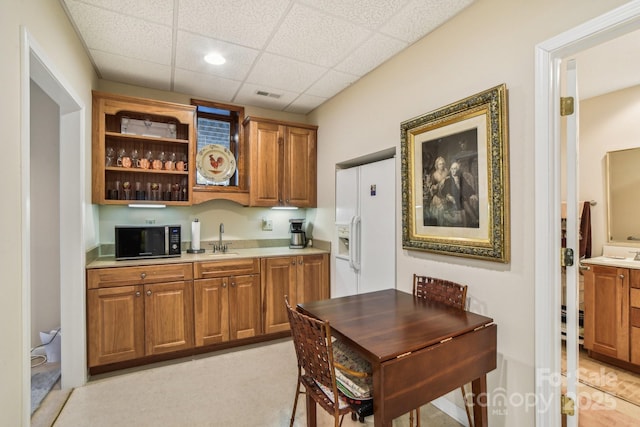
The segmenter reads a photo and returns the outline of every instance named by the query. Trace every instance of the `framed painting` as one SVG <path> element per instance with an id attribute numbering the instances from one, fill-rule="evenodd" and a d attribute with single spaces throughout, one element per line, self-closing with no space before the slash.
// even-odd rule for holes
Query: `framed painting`
<path id="1" fill-rule="evenodd" d="M 509 176 L 506 85 L 502 84 L 439 109 L 401 123 L 402 211 L 402 248 L 507 263 L 510 257 L 509 224 Z"/>

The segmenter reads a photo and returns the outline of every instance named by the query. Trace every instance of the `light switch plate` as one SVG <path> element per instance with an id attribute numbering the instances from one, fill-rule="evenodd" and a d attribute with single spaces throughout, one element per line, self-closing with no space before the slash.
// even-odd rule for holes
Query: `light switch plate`
<path id="1" fill-rule="evenodd" d="M 265 231 L 272 231 L 273 229 L 273 221 L 270 219 L 263 219 L 262 222 L 262 230 Z"/>

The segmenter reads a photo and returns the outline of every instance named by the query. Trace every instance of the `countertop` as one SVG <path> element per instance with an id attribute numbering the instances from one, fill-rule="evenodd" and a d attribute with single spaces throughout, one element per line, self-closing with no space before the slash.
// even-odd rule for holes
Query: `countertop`
<path id="1" fill-rule="evenodd" d="M 598 256 L 600 257 L 587 258 L 579 261 L 581 264 L 592 265 L 599 265 L 617 267 L 625 268 L 640 269 L 640 261 L 636 261 L 633 257 L 628 258 L 624 258 L 620 256 Z"/>
<path id="2" fill-rule="evenodd" d="M 100 257 L 86 265 L 86 269 L 117 267 L 164 264 L 206 261 L 229 260 L 244 258 L 258 258 L 284 256 L 311 255 L 316 254 L 329 254 L 328 250 L 313 247 L 309 247 L 301 249 L 293 249 L 286 247 L 264 247 L 240 249 L 231 249 L 226 253 L 213 253 L 210 249 L 201 254 L 191 254 L 183 251 L 180 257 L 133 260 L 115 260 L 115 256 L 106 256 Z"/>

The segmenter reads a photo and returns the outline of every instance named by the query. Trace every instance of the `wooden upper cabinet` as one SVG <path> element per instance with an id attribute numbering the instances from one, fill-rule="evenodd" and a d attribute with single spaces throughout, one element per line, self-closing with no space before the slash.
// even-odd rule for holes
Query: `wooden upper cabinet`
<path id="1" fill-rule="evenodd" d="M 160 203 L 170 205 L 192 205 L 192 195 L 193 169 L 191 161 L 195 139 L 195 106 L 104 93 L 94 91 L 92 111 L 92 203 L 100 204 Z"/>
<path id="2" fill-rule="evenodd" d="M 283 194 L 286 206 L 309 207 L 315 207 L 317 203 L 317 131 L 313 129 L 288 126 L 285 129 L 284 160 L 284 177 Z"/>
<path id="3" fill-rule="evenodd" d="M 317 203 L 317 126 L 276 121 L 267 119 L 248 117 L 244 123 L 244 136 L 249 139 L 250 163 L 250 206 L 268 206 L 315 207 Z"/>
<path id="4" fill-rule="evenodd" d="M 244 107 L 197 99 L 192 99 L 190 103 L 196 107 L 196 141 L 191 162 L 194 166 L 193 183 L 193 203 L 197 204 L 211 200 L 222 199 L 230 200 L 245 206 L 249 205 L 249 179 L 247 142 L 243 133 Z M 216 153 L 225 154 L 235 162 L 235 169 L 229 165 L 233 164 L 221 157 L 214 160 L 217 170 L 223 175 L 213 175 L 202 172 L 210 169 L 211 160 L 207 156 Z"/>

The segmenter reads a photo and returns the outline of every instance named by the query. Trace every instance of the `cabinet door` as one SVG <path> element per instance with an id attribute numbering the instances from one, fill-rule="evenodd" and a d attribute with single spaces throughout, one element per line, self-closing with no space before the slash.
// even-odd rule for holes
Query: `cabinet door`
<path id="1" fill-rule="evenodd" d="M 290 126 L 285 128 L 284 163 L 284 178 L 283 189 L 284 205 L 288 206 L 307 207 L 315 207 L 317 204 L 317 161 L 316 130 L 293 127 Z"/>
<path id="2" fill-rule="evenodd" d="M 584 289 L 585 316 L 584 347 L 595 352 L 622 360 L 629 361 L 629 269 L 592 265 L 589 271 L 585 272 Z"/>
<path id="3" fill-rule="evenodd" d="M 276 257 L 262 259 L 262 269 L 261 269 L 264 318 L 264 330 L 265 334 L 289 330 L 289 324 L 284 297 L 288 296 L 289 301 L 292 306 L 296 303 L 296 288 L 295 284 L 296 270 L 296 257 Z"/>
<path id="4" fill-rule="evenodd" d="M 281 205 L 280 182 L 281 158 L 281 153 L 283 142 L 283 127 L 273 123 L 249 122 L 249 132 L 244 134 L 250 138 L 250 206 L 277 206 Z"/>
<path id="5" fill-rule="evenodd" d="M 324 254 L 317 255 L 309 255 L 297 257 L 297 275 L 296 279 L 297 285 L 297 303 L 304 303 L 329 298 L 328 255 Z"/>
<path id="6" fill-rule="evenodd" d="M 230 339 L 239 339 L 251 337 L 261 334 L 260 285 L 260 275 L 245 275 L 243 276 L 235 276 L 229 277 L 229 311 Z"/>
<path id="7" fill-rule="evenodd" d="M 220 278 L 204 279 L 194 281 L 195 336 L 195 346 L 201 346 L 223 342 L 229 340 L 229 303 L 228 280 L 225 276 Z"/>
<path id="8" fill-rule="evenodd" d="M 145 346 L 147 355 L 151 355 L 187 349 L 193 347 L 193 281 L 176 282 L 148 285 L 144 285 L 145 303 Z"/>
<path id="9" fill-rule="evenodd" d="M 88 314 L 88 363 L 91 367 L 134 359 L 144 356 L 144 303 L 141 286 L 124 286 L 111 288 L 88 290 L 87 294 Z"/>

